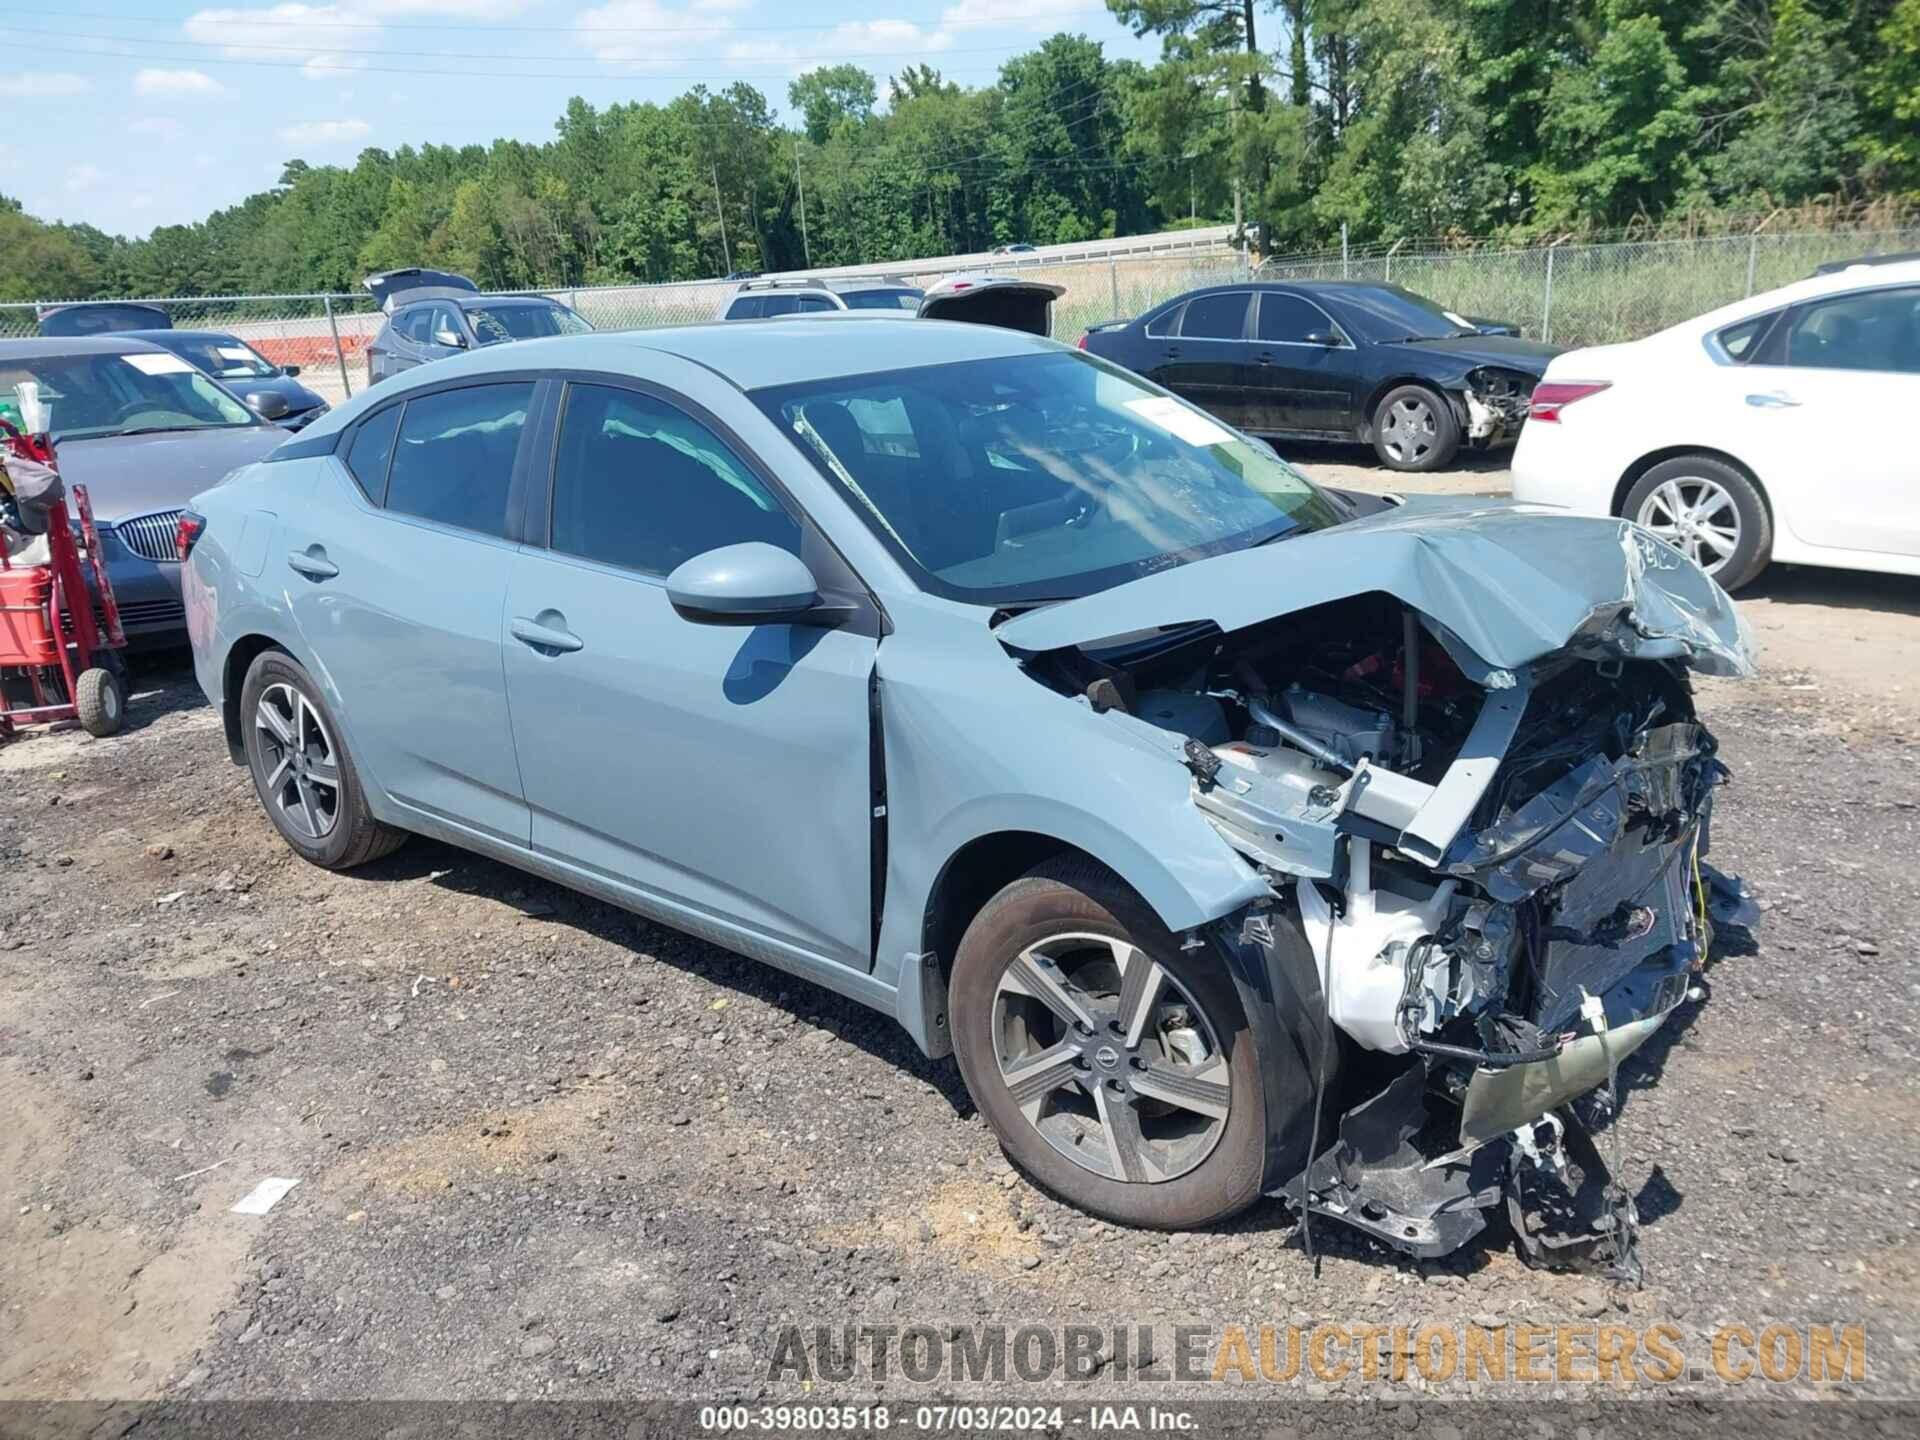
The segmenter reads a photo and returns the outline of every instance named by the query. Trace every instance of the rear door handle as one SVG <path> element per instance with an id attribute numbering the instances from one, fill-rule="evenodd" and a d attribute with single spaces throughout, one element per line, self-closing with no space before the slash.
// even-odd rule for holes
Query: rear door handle
<path id="1" fill-rule="evenodd" d="M 585 644 L 578 636 L 563 628 L 539 623 L 522 617 L 514 617 L 509 623 L 509 632 L 518 640 L 537 650 L 559 653 L 568 653 L 581 650 Z"/>
<path id="2" fill-rule="evenodd" d="M 336 577 L 339 573 L 339 567 L 326 558 L 324 549 L 317 545 L 305 550 L 296 550 L 289 553 L 286 561 L 293 570 L 311 579 L 322 580 Z"/>
<path id="3" fill-rule="evenodd" d="M 1783 392 L 1750 393 L 1744 398 L 1749 406 L 1762 409 L 1777 409 L 1798 407 L 1801 403 Z"/>

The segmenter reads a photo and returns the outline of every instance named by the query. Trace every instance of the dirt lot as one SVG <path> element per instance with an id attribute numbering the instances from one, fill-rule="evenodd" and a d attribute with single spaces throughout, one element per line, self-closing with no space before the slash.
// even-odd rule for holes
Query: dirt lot
<path id="1" fill-rule="evenodd" d="M 1167 1238 L 1096 1224 L 1027 1188 L 1006 1166 L 947 1063 L 925 1063 L 890 1023 L 822 991 L 466 854 L 420 841 L 365 871 L 337 877 L 296 862 L 273 835 L 178 657 L 144 665 L 126 736 L 37 735 L 0 749 L 0 1080 L 8 1122 L 0 1136 L 0 1398 L 793 1395 L 765 1378 L 771 1333 L 786 1322 L 1196 1324 L 1673 1322 L 1695 1363 L 1722 1322 L 1865 1325 L 1869 1397 L 1920 1391 L 1920 975 L 1911 959 L 1920 929 L 1920 695 L 1920 582 L 1781 572 L 1748 605 L 1767 652 L 1760 682 L 1702 687 L 1735 779 L 1716 817 L 1716 860 L 1749 879 L 1766 913 L 1753 937 L 1733 936 L 1709 974 L 1711 993 L 1631 1063 L 1619 1140 L 1644 1217 L 1645 1290 L 1523 1270 L 1498 1228 L 1449 1262 L 1417 1265 L 1319 1225 L 1325 1264 L 1316 1280 L 1283 1207 L 1268 1203 L 1220 1232 Z M 301 1181 L 265 1217 L 228 1208 L 269 1175 Z M 1356 1375 L 1339 1385 L 1304 1380 L 1297 1393 L 1381 1393 Z M 894 1377 L 846 1393 L 919 1394 Z"/>

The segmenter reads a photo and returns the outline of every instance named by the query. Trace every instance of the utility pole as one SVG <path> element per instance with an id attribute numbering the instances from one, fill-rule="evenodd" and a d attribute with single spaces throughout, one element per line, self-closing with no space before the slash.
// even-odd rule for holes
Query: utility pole
<path id="1" fill-rule="evenodd" d="M 805 209 L 804 184 L 801 169 L 797 135 L 793 143 L 793 153 L 799 202 L 799 218 L 803 236 L 803 253 L 807 267 L 811 269 L 810 243 L 808 239 Z"/>
<path id="2" fill-rule="evenodd" d="M 725 225 L 723 203 L 717 169 L 717 160 L 712 165 L 712 174 L 716 197 L 716 211 L 718 218 L 726 273 L 731 274 L 733 270 Z"/>

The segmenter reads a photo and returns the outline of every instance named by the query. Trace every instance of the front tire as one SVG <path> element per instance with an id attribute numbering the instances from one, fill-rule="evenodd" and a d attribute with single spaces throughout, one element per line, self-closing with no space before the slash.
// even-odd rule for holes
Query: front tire
<path id="1" fill-rule="evenodd" d="M 970 1093 L 1012 1162 L 1041 1187 L 1083 1210 L 1124 1225 L 1174 1229 L 1216 1224 L 1250 1205 L 1262 1191 L 1267 1129 L 1260 1054 L 1233 982 L 1219 958 L 1207 949 L 1185 950 L 1144 903 L 1109 871 L 1084 859 L 1050 862 L 1000 890 L 971 923 L 956 954 L 948 999 L 957 1059 Z"/>
<path id="2" fill-rule="evenodd" d="M 255 658 L 242 685 L 240 711 L 244 749 L 257 794 L 270 820 L 292 849 L 316 865 L 340 871 L 393 853 L 407 838 L 406 833 L 376 821 L 367 807 L 363 787 L 320 690 L 304 667 L 283 651 L 267 650 Z"/>
<path id="3" fill-rule="evenodd" d="M 1764 501 L 1751 479 L 1730 464 L 1707 455 L 1685 455 L 1652 466 L 1628 492 L 1622 513 L 1695 561 L 1726 590 L 1733 591 L 1751 582 L 1765 569 L 1771 558 L 1771 519 Z"/>
<path id="4" fill-rule="evenodd" d="M 1395 388 L 1383 397 L 1373 416 L 1373 442 L 1378 458 L 1392 470 L 1411 473 L 1433 471 L 1450 462 L 1458 451 L 1461 439 L 1460 427 L 1450 401 L 1426 386 L 1409 384 Z"/>

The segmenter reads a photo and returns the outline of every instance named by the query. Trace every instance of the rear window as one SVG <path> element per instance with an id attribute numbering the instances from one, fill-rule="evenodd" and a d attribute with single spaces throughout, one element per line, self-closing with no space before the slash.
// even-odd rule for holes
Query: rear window
<path id="1" fill-rule="evenodd" d="M 842 298 L 849 309 L 869 309 L 917 311 L 924 296 L 924 292 L 910 288 L 891 288 L 842 292 Z"/>
<path id="2" fill-rule="evenodd" d="M 1241 339 L 1244 335 L 1250 296 L 1247 292 L 1232 292 L 1223 294 L 1199 296 L 1188 302 L 1181 326 L 1180 336 L 1196 338 Z"/>
<path id="3" fill-rule="evenodd" d="M 347 453 L 345 464 L 363 491 L 376 505 L 383 502 L 388 468 L 403 406 L 394 405 L 373 416 L 361 424 Z"/>
<path id="4" fill-rule="evenodd" d="M 388 509 L 451 526 L 505 538 L 507 501 L 516 452 L 531 404 L 533 385 L 529 383 L 480 385 L 426 395 L 406 403 L 389 472 L 385 502 Z"/>

